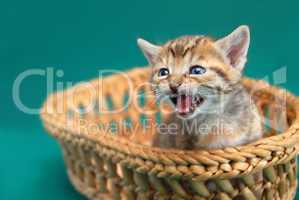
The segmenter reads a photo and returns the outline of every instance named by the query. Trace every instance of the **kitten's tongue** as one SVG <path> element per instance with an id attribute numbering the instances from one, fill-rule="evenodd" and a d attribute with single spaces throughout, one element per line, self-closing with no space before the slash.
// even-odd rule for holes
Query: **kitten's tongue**
<path id="1" fill-rule="evenodd" d="M 188 95 L 179 95 L 177 101 L 177 111 L 181 114 L 186 114 L 190 112 L 191 110 L 192 100 L 192 96 Z"/>

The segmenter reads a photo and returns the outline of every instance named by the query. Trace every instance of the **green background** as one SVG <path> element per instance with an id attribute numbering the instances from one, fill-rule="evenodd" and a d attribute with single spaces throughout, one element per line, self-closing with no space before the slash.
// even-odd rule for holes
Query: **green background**
<path id="1" fill-rule="evenodd" d="M 159 43 L 184 34 L 207 34 L 217 37 L 225 35 L 241 24 L 248 24 L 251 29 L 252 40 L 249 55 L 249 60 L 245 73 L 249 76 L 257 78 L 269 77 L 272 82 L 272 73 L 285 65 L 287 69 L 287 82 L 279 86 L 287 88 L 295 94 L 299 94 L 298 81 L 299 64 L 298 59 L 299 16 L 298 12 L 299 3 L 295 1 L 270 1 L 266 0 L 244 1 L 235 1 L 231 0 L 221 1 L 174 1 L 160 0 L 144 1 L 64 0 L 9 0 L 0 0 L 0 7 L 0 92 L 0 111 L 1 115 L 0 126 L 0 199 L 7 200 L 34 199 L 66 199 L 74 200 L 85 199 L 74 190 L 67 179 L 60 151 L 55 141 L 46 134 L 37 115 L 28 115 L 18 110 L 12 100 L 12 86 L 16 77 L 22 72 L 30 68 L 45 69 L 52 66 L 56 70 L 60 69 L 64 70 L 64 76 L 60 78 L 56 77 L 56 81 L 68 81 L 77 82 L 97 76 L 99 69 L 128 69 L 134 66 L 146 65 L 146 61 L 136 46 L 136 38 L 143 37 L 151 41 Z M 29 107 L 39 108 L 47 95 L 45 77 L 33 76 L 24 81 L 21 88 L 21 100 Z"/>

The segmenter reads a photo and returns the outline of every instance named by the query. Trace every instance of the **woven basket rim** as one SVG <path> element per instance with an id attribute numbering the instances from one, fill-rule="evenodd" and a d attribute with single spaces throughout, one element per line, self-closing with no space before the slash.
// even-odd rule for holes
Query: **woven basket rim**
<path id="1" fill-rule="evenodd" d="M 109 157 L 113 157 L 121 161 L 125 164 L 135 168 L 142 172 L 164 173 L 160 176 L 180 176 L 193 174 L 197 174 L 199 179 L 205 179 L 213 177 L 223 177 L 247 174 L 253 171 L 258 170 L 287 161 L 297 155 L 299 146 L 299 101 L 296 97 L 285 90 L 274 87 L 262 81 L 247 78 L 243 78 L 244 85 L 250 87 L 259 87 L 276 96 L 286 95 L 287 104 L 293 107 L 296 117 L 292 124 L 284 133 L 277 135 L 261 139 L 253 143 L 235 147 L 228 147 L 223 149 L 207 150 L 188 150 L 164 149 L 142 145 L 131 142 L 127 139 L 107 134 L 77 134 L 75 130 L 64 126 L 64 124 L 55 119 L 55 114 L 49 114 L 45 112 L 45 108 L 54 99 L 50 96 L 45 103 L 41 110 L 41 118 L 49 132 L 56 137 L 68 142 L 75 140 L 81 140 L 86 149 L 93 148 L 100 154 L 104 154 Z M 211 171 L 212 166 L 223 166 L 233 169 L 228 172 L 224 170 L 220 172 Z M 146 73 L 149 68 L 138 69 L 134 69 L 128 72 L 129 74 L 140 73 Z M 254 164 L 248 162 L 254 158 L 257 162 Z M 61 95 L 63 92 L 55 94 Z"/>

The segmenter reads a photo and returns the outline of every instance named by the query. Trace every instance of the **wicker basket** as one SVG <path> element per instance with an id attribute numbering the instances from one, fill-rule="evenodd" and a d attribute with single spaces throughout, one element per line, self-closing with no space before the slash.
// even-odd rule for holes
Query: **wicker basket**
<path id="1" fill-rule="evenodd" d="M 149 80 L 150 68 L 139 68 L 126 73 L 128 77 L 118 74 L 99 80 L 92 81 L 87 84 L 81 84 L 62 92 L 51 95 L 44 105 L 41 111 L 41 116 L 46 128 L 59 142 L 62 148 L 68 174 L 72 183 L 78 191 L 84 194 L 90 199 L 124 199 L 131 200 L 138 199 L 142 200 L 151 199 L 219 199 L 223 200 L 236 199 L 282 199 L 286 200 L 294 199 L 297 185 L 297 165 L 296 158 L 299 146 L 299 102 L 295 97 L 283 90 L 272 87 L 261 81 L 257 81 L 244 78 L 244 85 L 252 95 L 265 120 L 265 137 L 257 142 L 243 146 L 207 151 L 194 151 L 168 150 L 150 147 L 148 144 L 154 133 L 153 128 L 146 128 L 142 122 L 145 118 L 152 125 L 167 119 L 168 108 L 161 109 L 162 105 L 156 106 L 149 84 L 142 84 Z M 103 128 L 102 124 L 111 124 L 126 121 L 132 127 L 118 127 L 116 132 L 113 128 Z M 285 126 L 283 129 L 279 119 L 280 115 L 285 115 Z M 125 109 L 114 113 L 106 114 L 111 109 L 116 110 L 122 108 L 126 104 Z M 138 92 L 129 94 L 130 87 L 135 88 Z M 133 84 L 128 84 L 127 77 L 131 80 Z M 260 175 L 262 179 L 255 179 Z"/>

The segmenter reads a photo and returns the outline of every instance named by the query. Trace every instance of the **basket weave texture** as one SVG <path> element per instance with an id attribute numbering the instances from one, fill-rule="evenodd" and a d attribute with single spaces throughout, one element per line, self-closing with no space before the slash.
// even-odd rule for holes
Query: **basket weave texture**
<path id="1" fill-rule="evenodd" d="M 215 150 L 197 150 L 191 151 L 160 149 L 147 145 L 155 133 L 155 129 L 147 128 L 166 119 L 168 115 L 162 112 L 161 105 L 157 107 L 149 85 L 144 83 L 148 82 L 150 74 L 150 68 L 139 68 L 128 72 L 125 76 L 117 74 L 98 80 L 91 81 L 87 84 L 80 84 L 64 91 L 53 94 L 49 97 L 41 110 L 41 117 L 48 132 L 58 140 L 62 148 L 68 174 L 72 183 L 76 189 L 91 199 L 149 200 L 154 199 L 188 199 L 192 200 L 211 199 L 227 200 L 232 199 L 282 199 L 287 200 L 294 199 L 297 186 L 297 165 L 296 158 L 299 148 L 299 100 L 288 92 L 271 86 L 263 82 L 244 78 L 243 83 L 245 87 L 250 93 L 269 127 L 265 129 L 265 137 L 251 144 L 241 146 Z M 125 120 L 131 127 L 118 127 L 117 131 L 111 128 L 106 129 L 99 125 L 118 123 L 123 124 Z M 117 110 L 122 108 L 126 104 L 125 109 L 112 113 L 104 112 L 112 109 Z M 285 127 L 281 130 L 282 123 L 281 116 L 285 116 Z M 145 118 L 148 123 L 146 127 L 142 122 Z M 133 87 L 137 93 L 129 93 Z M 128 84 L 128 77 L 133 83 Z"/>

